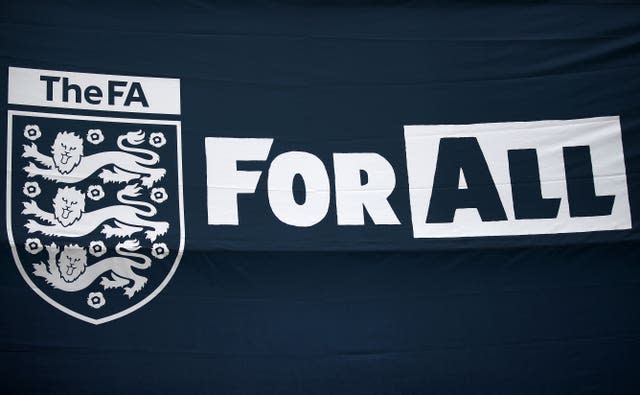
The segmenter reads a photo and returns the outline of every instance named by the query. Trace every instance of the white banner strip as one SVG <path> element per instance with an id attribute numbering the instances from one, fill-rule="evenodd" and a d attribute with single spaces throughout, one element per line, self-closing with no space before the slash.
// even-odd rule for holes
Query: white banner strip
<path id="1" fill-rule="evenodd" d="M 599 231 L 632 228 L 624 157 L 619 117 L 595 118 L 554 121 L 512 122 L 462 125 L 410 125 L 404 127 L 413 230 L 415 238 L 527 235 Z"/>
<path id="2" fill-rule="evenodd" d="M 180 80 L 172 78 L 141 77 L 69 72 L 13 67 L 9 67 L 8 92 L 8 100 L 9 104 L 76 109 L 176 115 L 180 115 Z"/>

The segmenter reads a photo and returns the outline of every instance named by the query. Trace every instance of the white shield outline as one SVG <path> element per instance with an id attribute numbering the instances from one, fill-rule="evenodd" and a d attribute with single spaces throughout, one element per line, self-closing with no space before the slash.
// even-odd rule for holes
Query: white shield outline
<path id="1" fill-rule="evenodd" d="M 7 115 L 7 147 L 6 214 L 7 218 L 6 222 L 7 234 L 15 263 L 22 277 L 32 290 L 48 303 L 63 312 L 73 317 L 92 324 L 97 325 L 111 321 L 129 314 L 144 306 L 159 294 L 169 282 L 173 276 L 183 255 L 185 239 L 184 208 L 183 203 L 182 159 L 181 136 L 181 121 L 159 120 L 107 117 L 85 116 L 39 112 L 8 110 Z M 12 193 L 12 139 L 13 129 L 12 120 L 15 115 L 47 118 L 68 119 L 92 121 L 100 121 L 145 124 L 160 124 L 175 125 L 176 129 L 178 191 L 180 231 L 179 247 L 174 264 L 161 284 L 146 297 L 137 303 L 115 314 L 98 319 L 91 318 L 76 312 L 60 304 L 52 299 L 34 283 L 25 271 L 19 257 L 13 236 L 11 220 Z"/>

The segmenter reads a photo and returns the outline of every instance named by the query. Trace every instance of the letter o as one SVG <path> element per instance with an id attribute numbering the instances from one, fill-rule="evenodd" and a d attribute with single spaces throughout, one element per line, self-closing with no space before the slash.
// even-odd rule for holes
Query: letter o
<path id="1" fill-rule="evenodd" d="M 322 161 L 314 155 L 306 152 L 292 151 L 277 156 L 271 163 L 268 175 L 268 197 L 272 211 L 279 220 L 289 225 L 301 227 L 307 227 L 317 224 L 326 216 L 330 203 L 330 181 L 325 167 Z M 293 193 L 293 179 L 298 173 L 304 181 L 306 197 L 303 204 L 299 204 L 295 201 Z"/>

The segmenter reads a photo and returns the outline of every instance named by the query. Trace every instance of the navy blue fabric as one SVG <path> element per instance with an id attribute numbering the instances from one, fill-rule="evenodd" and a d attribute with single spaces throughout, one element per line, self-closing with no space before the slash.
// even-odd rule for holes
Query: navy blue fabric
<path id="1" fill-rule="evenodd" d="M 200 2 L 19 2 L 4 2 L 0 11 L 0 109 L 6 114 L 7 66 L 115 74 L 181 78 L 183 141 L 186 250 L 176 274 L 162 293 L 138 312 L 97 327 L 65 315 L 39 298 L 23 281 L 13 262 L 5 229 L 0 232 L 0 355 L 4 393 L 296 393 L 401 394 L 405 393 L 498 394 L 640 394 L 640 312 L 640 231 L 640 6 L 632 2 L 530 3 L 414 3 L 360 2 L 306 5 L 293 2 L 212 3 Z M 450 124 L 580 118 L 620 114 L 633 226 L 632 230 L 549 236 L 428 240 L 412 239 L 402 125 L 412 124 Z M 395 226 L 336 227 L 334 201 L 325 220 L 309 229 L 287 227 L 269 214 L 264 176 L 255 195 L 240 197 L 242 227 L 207 226 L 204 137 L 275 137 L 270 159 L 288 150 L 309 150 L 329 164 L 332 152 L 379 152 L 393 164 L 399 185 L 390 200 L 402 224 Z"/>

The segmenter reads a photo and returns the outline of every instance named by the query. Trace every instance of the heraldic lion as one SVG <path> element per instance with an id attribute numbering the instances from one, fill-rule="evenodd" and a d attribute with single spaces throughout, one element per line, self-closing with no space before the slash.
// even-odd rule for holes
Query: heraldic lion
<path id="1" fill-rule="evenodd" d="M 41 223 L 32 219 L 28 220 L 25 226 L 29 233 L 39 232 L 48 236 L 69 237 L 75 238 L 84 236 L 90 233 L 105 222 L 113 220 L 114 226 L 104 224 L 101 233 L 105 234 L 108 239 L 113 236 L 120 237 L 128 237 L 145 229 L 146 238 L 153 241 L 159 236 L 165 235 L 169 228 L 169 223 L 165 221 L 155 221 L 147 219 L 156 215 L 157 211 L 154 205 L 146 202 L 129 199 L 129 197 L 135 197 L 140 196 L 140 187 L 134 184 L 125 187 L 117 193 L 117 199 L 121 204 L 104 207 L 90 212 L 85 212 L 85 195 L 74 187 L 59 188 L 57 193 L 53 200 L 53 213 L 47 212 L 41 209 L 34 200 L 23 202 L 24 208 L 21 214 L 32 215 L 48 224 Z"/>
<path id="2" fill-rule="evenodd" d="M 64 187 L 59 190 L 53 200 L 54 216 L 55 218 L 62 226 L 66 227 L 71 225 L 81 218 L 85 210 L 85 195 L 80 191 L 75 188 Z"/>
<path id="3" fill-rule="evenodd" d="M 51 149 L 52 157 L 40 153 L 36 144 L 23 145 L 24 151 L 21 157 L 34 159 L 45 167 L 42 168 L 31 162 L 23 169 L 28 173 L 28 177 L 41 176 L 46 179 L 60 183 L 71 184 L 81 182 L 99 170 L 103 169 L 99 176 L 105 182 L 123 183 L 139 178 L 142 185 L 149 188 L 166 175 L 166 169 L 149 167 L 160 163 L 160 156 L 155 152 L 151 150 L 131 147 L 145 142 L 145 132 L 139 130 L 129 132 L 118 137 L 117 142 L 120 151 L 106 151 L 84 156 L 83 141 L 77 134 L 65 131 L 58 133 Z M 104 167 L 112 167 L 111 170 Z"/>
<path id="4" fill-rule="evenodd" d="M 51 150 L 52 158 L 55 166 L 61 174 L 67 174 L 77 167 L 83 155 L 83 140 L 74 133 L 65 132 L 58 133 Z"/>
<path id="5" fill-rule="evenodd" d="M 85 248 L 77 245 L 65 245 L 61 253 L 59 248 L 55 243 L 45 246 L 49 257 L 48 264 L 42 262 L 34 264 L 34 275 L 44 278 L 46 282 L 55 288 L 68 292 L 74 292 L 82 290 L 88 287 L 99 277 L 106 273 L 110 273 L 110 278 L 102 276 L 100 283 L 104 289 L 117 288 L 124 288 L 124 294 L 130 298 L 143 288 L 147 281 L 146 277 L 137 274 L 131 269 L 145 270 L 151 266 L 151 259 L 143 254 L 135 253 L 140 247 L 138 240 L 126 240 L 116 245 L 115 249 L 118 256 L 106 258 L 87 266 L 87 254 Z M 59 259 L 55 257 L 60 253 Z"/>

